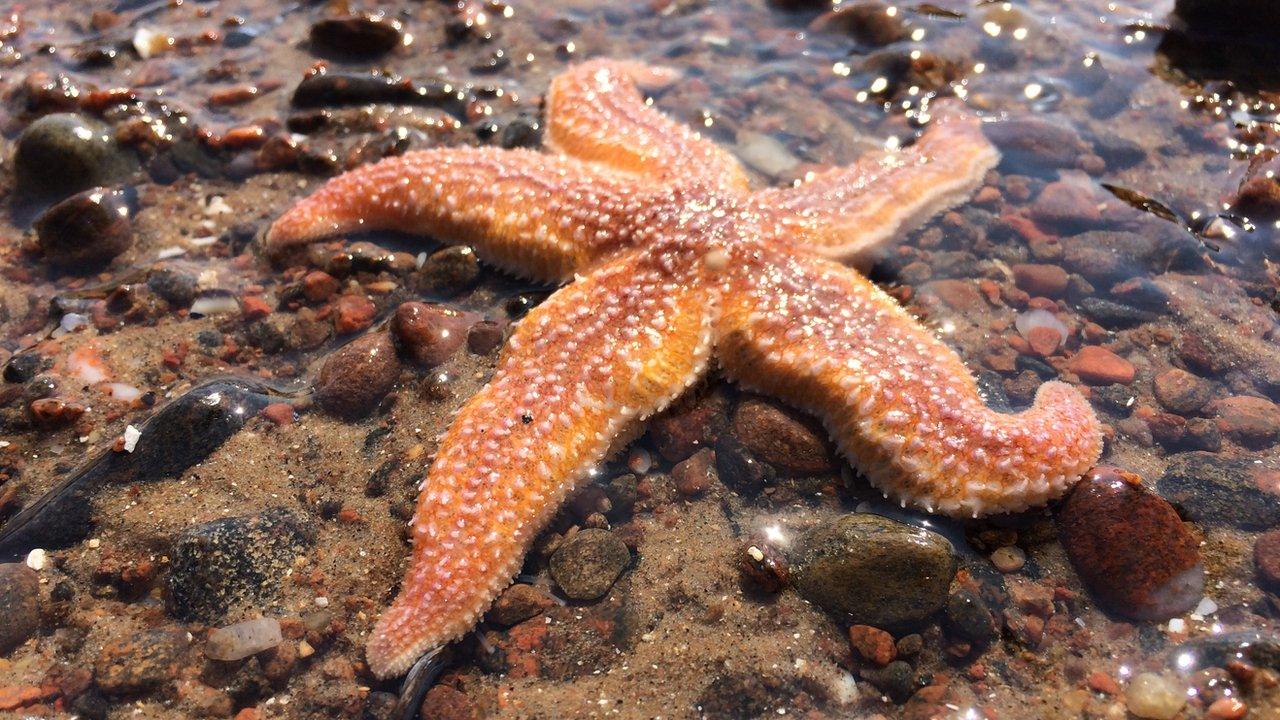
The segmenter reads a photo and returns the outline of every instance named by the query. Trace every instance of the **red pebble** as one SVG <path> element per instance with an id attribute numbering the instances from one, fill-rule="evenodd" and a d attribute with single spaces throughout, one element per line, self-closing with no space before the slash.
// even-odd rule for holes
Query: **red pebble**
<path id="1" fill-rule="evenodd" d="M 1136 372 L 1132 364 L 1109 350 L 1095 345 L 1081 347 L 1077 354 L 1071 358 L 1067 365 L 1068 370 L 1080 377 L 1084 382 L 1095 385 L 1126 384 L 1133 382 Z"/>
<path id="2" fill-rule="evenodd" d="M 886 665 L 894 660 L 896 656 L 896 647 L 892 635 L 881 629 L 866 625 L 852 625 L 849 629 L 849 636 L 852 647 L 864 659 L 881 666 Z"/>
<path id="3" fill-rule="evenodd" d="M 366 297 L 354 295 L 344 295 L 335 302 L 334 322 L 335 330 L 338 334 L 346 334 L 356 332 L 371 326 L 376 312 L 376 305 Z"/>
<path id="4" fill-rule="evenodd" d="M 254 295 L 247 295 L 241 298 L 242 313 L 245 320 L 250 321 L 258 320 L 267 316 L 271 313 L 271 308 L 260 296 Z"/>

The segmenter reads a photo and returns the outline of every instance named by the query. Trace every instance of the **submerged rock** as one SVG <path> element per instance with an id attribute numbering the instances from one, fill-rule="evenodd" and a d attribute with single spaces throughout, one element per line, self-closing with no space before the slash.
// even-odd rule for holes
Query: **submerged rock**
<path id="1" fill-rule="evenodd" d="M 353 57 L 369 57 L 387 53 L 404 42 L 401 25 L 396 19 L 370 15 L 350 15 L 319 20 L 311 26 L 309 35 L 312 48 L 320 53 Z"/>
<path id="2" fill-rule="evenodd" d="M 179 619 L 219 623 L 235 610 L 268 602 L 276 596 L 296 555 L 314 540 L 314 529 L 303 519 L 283 508 L 275 508 L 257 515 L 226 518 L 190 527 L 179 537 L 171 554 L 172 564 L 167 582 L 169 612 Z"/>
<path id="3" fill-rule="evenodd" d="M 123 191 L 98 187 L 79 193 L 50 207 L 34 223 L 39 246 L 48 262 L 62 266 L 82 266 L 86 269 L 105 263 L 127 250 L 134 240 L 129 206 Z"/>
<path id="4" fill-rule="evenodd" d="M 1183 509 L 1186 515 L 1196 522 L 1218 525 L 1232 525 L 1244 528 L 1269 528 L 1280 524 L 1280 470 L 1257 463 L 1255 458 L 1248 456 L 1233 456 L 1198 451 L 1174 455 L 1158 483 L 1158 489 L 1163 496 Z"/>
<path id="5" fill-rule="evenodd" d="M 793 567 L 794 587 L 806 599 L 854 624 L 863 624 L 892 630 L 908 628 L 923 623 L 943 607 L 951 581 L 956 571 L 956 561 L 951 544 L 940 535 L 877 515 L 863 513 L 848 515 L 813 528 L 801 539 Z"/>
<path id="6" fill-rule="evenodd" d="M 1204 571 L 1196 541 L 1171 505 L 1158 495 L 1146 489 L 1138 476 L 1106 466 L 1094 469 L 1072 489 L 1056 518 L 1059 535 L 1068 556 L 1087 588 L 1105 607 L 1122 616 L 1143 620 L 1159 620 L 1176 615 L 1193 608 L 1203 595 Z"/>
<path id="7" fill-rule="evenodd" d="M 630 552 L 622 540 L 613 533 L 602 529 L 589 528 L 580 531 L 563 542 L 550 557 L 550 574 L 567 598 L 578 600 L 594 600 L 606 594 L 631 560 Z"/>
<path id="8" fill-rule="evenodd" d="M 175 679 L 184 665 L 189 645 L 186 632 L 179 628 L 161 628 L 135 633 L 119 641 L 106 644 L 96 659 L 94 678 L 99 688 L 105 693 L 112 695 L 124 695 L 145 692 Z"/>
<path id="9" fill-rule="evenodd" d="M 0 616 L 3 620 L 0 624 L 0 654 L 6 654 L 23 643 L 35 634 L 39 628 L 39 580 L 37 574 L 25 565 L 20 563 L 0 564 Z"/>
<path id="10" fill-rule="evenodd" d="M 814 419 L 760 398 L 748 398 L 740 403 L 734 411 L 730 424 L 731 432 L 753 456 L 786 473 L 801 475 L 829 472 L 834 468 L 834 456 L 821 425 Z"/>
<path id="11" fill-rule="evenodd" d="M 395 344 L 406 357 L 419 365 L 430 368 L 441 364 L 450 358 L 467 340 L 468 318 L 462 313 L 443 306 L 415 301 L 401 304 L 392 316 L 390 328 Z"/>
<path id="12" fill-rule="evenodd" d="M 356 339 L 336 351 L 325 360 L 317 378 L 315 393 L 317 403 L 328 412 L 343 418 L 358 418 L 372 412 L 394 385 L 400 374 L 400 365 L 391 339 L 386 332 L 373 332 Z"/>
<path id="13" fill-rule="evenodd" d="M 14 164 L 19 189 L 33 194 L 63 197 L 92 186 L 110 184 L 126 177 L 137 168 L 136 160 L 118 146 L 109 127 L 97 120 L 73 113 L 57 113 L 42 117 L 28 126 L 18 138 Z"/>

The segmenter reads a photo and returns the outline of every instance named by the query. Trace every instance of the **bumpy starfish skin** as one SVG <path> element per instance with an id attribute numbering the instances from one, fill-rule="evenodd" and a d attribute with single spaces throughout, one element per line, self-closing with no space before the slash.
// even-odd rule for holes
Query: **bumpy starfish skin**
<path id="1" fill-rule="evenodd" d="M 366 653 L 372 670 L 383 677 L 404 671 L 417 657 L 465 634 L 515 573 L 531 541 L 561 502 L 618 443 L 697 380 L 715 355 L 731 378 L 806 408 L 822 419 L 851 462 L 890 497 L 939 513 L 973 515 L 1019 510 L 1055 498 L 1096 461 L 1102 448 L 1099 426 L 1087 402 L 1069 385 L 1047 382 L 1028 411 L 1006 415 L 988 409 L 959 357 L 862 275 L 828 257 L 857 260 L 937 210 L 965 199 L 998 159 L 975 118 L 943 103 L 917 143 L 821 174 L 799 187 L 749 192 L 745 174 L 729 154 L 644 104 L 635 82 L 667 80 L 671 73 L 632 64 L 593 60 L 555 78 L 548 94 L 548 146 L 560 154 L 484 149 L 441 149 L 407 154 L 343 174 L 283 215 L 266 235 L 266 252 L 278 256 L 319 237 L 365 228 L 391 228 L 471 244 L 482 257 L 512 271 L 547 280 L 574 279 L 519 323 L 489 384 L 465 405 L 449 429 L 425 480 L 412 524 L 413 556 L 399 595 L 377 624 Z"/>

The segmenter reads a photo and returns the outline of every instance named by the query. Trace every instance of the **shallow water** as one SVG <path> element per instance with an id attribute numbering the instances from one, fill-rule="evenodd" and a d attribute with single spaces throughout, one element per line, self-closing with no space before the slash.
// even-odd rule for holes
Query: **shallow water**
<path id="1" fill-rule="evenodd" d="M 5 167 L 0 270 L 0 521 L 0 548 L 37 568 L 0 595 L 17 646 L 0 657 L 0 708 L 49 717 L 391 717 L 399 683 L 375 679 L 363 662 L 366 634 L 397 588 L 408 550 L 402 530 L 437 437 L 494 370 L 495 349 L 463 346 L 432 370 L 404 363 L 389 394 L 356 413 L 337 410 L 360 388 L 338 384 L 335 405 L 307 394 L 326 358 L 355 337 L 375 332 L 400 303 L 423 298 L 491 320 L 503 331 L 552 289 L 514 280 L 461 255 L 436 255 L 438 244 L 383 233 L 319 244 L 291 268 L 273 267 L 255 251 L 265 225 L 333 173 L 391 154 L 441 145 L 538 143 L 540 99 L 549 79 L 577 59 L 608 55 L 677 67 L 682 79 L 654 95 L 654 105 L 737 153 L 758 185 L 782 184 L 915 135 L 928 99 L 951 92 L 981 113 L 1004 159 L 971 201 L 905 235 L 869 272 L 963 355 L 995 408 L 1021 409 L 1043 381 L 1059 377 L 1083 387 L 1108 431 L 1103 463 L 1135 472 L 1160 497 L 1120 511 L 1103 500 L 1071 515 L 1062 504 L 1012 517 L 960 522 L 892 506 L 832 452 L 819 428 L 714 376 L 673 414 L 721 430 L 717 452 L 768 455 L 771 435 L 788 440 L 757 476 L 722 463 L 705 487 L 681 492 L 667 426 L 656 426 L 600 471 L 535 544 L 519 579 L 538 588 L 532 616 L 512 624 L 492 617 L 455 647 L 426 703 L 432 717 L 1121 717 L 1153 698 L 1143 672 L 1187 699 L 1179 717 L 1224 717 L 1237 698 L 1253 717 L 1280 716 L 1275 631 L 1280 493 L 1280 363 L 1276 259 L 1280 189 L 1236 203 L 1251 166 L 1264 179 L 1278 130 L 1264 41 L 1174 34 L 1170 3 L 928 3 L 872 12 L 869 26 L 826 17 L 816 3 L 590 2 L 474 4 L 123 3 L 97 14 L 71 3 L 15 7 L 0 40 L 0 122 L 6 159 L 36 117 L 68 111 L 103 119 L 126 167 L 100 182 L 131 189 L 132 242 L 107 264 L 57 266 L 35 249 L 32 221 L 52 203 Z M 988 608 L 986 640 L 967 638 L 957 607 L 893 632 L 899 662 L 884 669 L 850 646 L 849 619 L 825 612 L 792 587 L 770 590 L 780 565 L 803 572 L 806 532 L 866 511 L 936 532 L 952 545 L 959 571 L 947 595 Z M 1083 585 L 1081 561 L 1062 547 L 1064 516 L 1110 524 L 1103 558 L 1200 558 L 1204 588 L 1140 587 L 1175 606 L 1176 616 L 1133 621 L 1107 590 L 1143 584 L 1129 577 Z M 627 544 L 632 561 L 600 601 L 567 601 L 548 565 L 571 533 L 604 526 Z M 308 29 L 322 17 L 378 8 L 403 25 L 399 47 L 358 58 L 308 42 Z M 204 653 L 208 630 L 258 616 L 281 620 L 282 643 L 245 660 L 215 661 Z M 210 378 L 255 376 L 276 389 L 220 416 L 183 417 Z M 355 89 L 299 83 L 318 61 L 333 75 L 378 70 L 413 84 L 366 76 Z M 92 458 L 121 456 L 126 441 L 164 446 L 107 480 Z M 1033 327 L 1064 331 L 1062 346 L 1041 354 L 1029 342 Z M 205 442 L 143 422 L 154 416 L 208 431 Z M 1081 346 L 1106 346 L 1120 361 L 1083 368 Z M 77 513 L 40 497 L 74 485 Z M 1183 532 L 1195 550 L 1158 544 Z M 1163 534 L 1124 534 L 1125 521 Z"/>

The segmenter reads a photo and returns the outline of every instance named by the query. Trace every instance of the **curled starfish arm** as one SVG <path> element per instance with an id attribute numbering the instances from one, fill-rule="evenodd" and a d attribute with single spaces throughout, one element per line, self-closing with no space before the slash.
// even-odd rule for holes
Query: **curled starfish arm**
<path id="1" fill-rule="evenodd" d="M 847 261 L 865 261 L 876 249 L 939 212 L 964 201 L 981 184 L 987 171 L 997 164 L 1000 154 L 981 131 L 981 121 L 954 103 L 941 103 L 935 108 L 934 117 L 917 142 L 901 150 L 872 153 L 849 166 L 829 170 L 796 187 L 764 189 L 753 197 L 764 208 L 783 212 L 801 241 L 823 255 Z"/>
<path id="2" fill-rule="evenodd" d="M 553 79 L 547 95 L 545 144 L 553 150 L 620 170 L 641 174 L 668 186 L 702 185 L 744 193 L 748 186 L 747 177 L 733 155 L 682 124 L 674 121 L 646 103 L 637 86 L 662 84 L 675 76 L 673 71 L 639 63 L 605 59 L 598 59 L 578 65 Z"/>
<path id="3" fill-rule="evenodd" d="M 445 242 L 470 244 L 483 259 L 514 274 L 550 281 L 564 280 L 597 258 L 626 243 L 626 229 L 615 220 L 633 212 L 638 190 L 629 177 L 568 158 L 521 150 L 485 148 L 451 148 L 413 152 L 354 169 L 335 178 L 279 217 L 265 236 L 265 252 L 274 258 L 315 240 L 346 232 L 381 229 L 431 236 Z"/>
<path id="4" fill-rule="evenodd" d="M 1100 427 L 1089 404 L 1073 387 L 1056 381 L 1042 385 L 1031 408 L 1016 414 L 997 413 L 985 405 L 971 376 L 956 353 L 916 321 L 891 298 L 853 270 L 823 258 L 774 258 L 770 269 L 725 291 L 726 305 L 717 325 L 718 354 L 728 373 L 744 383 L 793 402 L 820 417 L 845 454 L 879 489 L 903 503 L 954 516 L 981 515 L 1018 511 L 1059 497 L 1098 459 L 1101 449 Z"/>
<path id="5" fill-rule="evenodd" d="M 646 254 L 631 254 L 608 262 L 596 271 L 558 291 L 521 321 L 503 354 L 493 380 L 465 405 L 445 436 L 424 483 L 412 523 L 413 557 L 397 598 L 380 619 L 366 649 L 372 671 L 383 677 L 399 674 L 419 656 L 465 634 L 518 570 L 529 544 L 570 491 L 606 456 L 615 437 L 665 406 L 698 378 L 708 361 L 711 333 L 706 291 L 670 277 Z"/>

